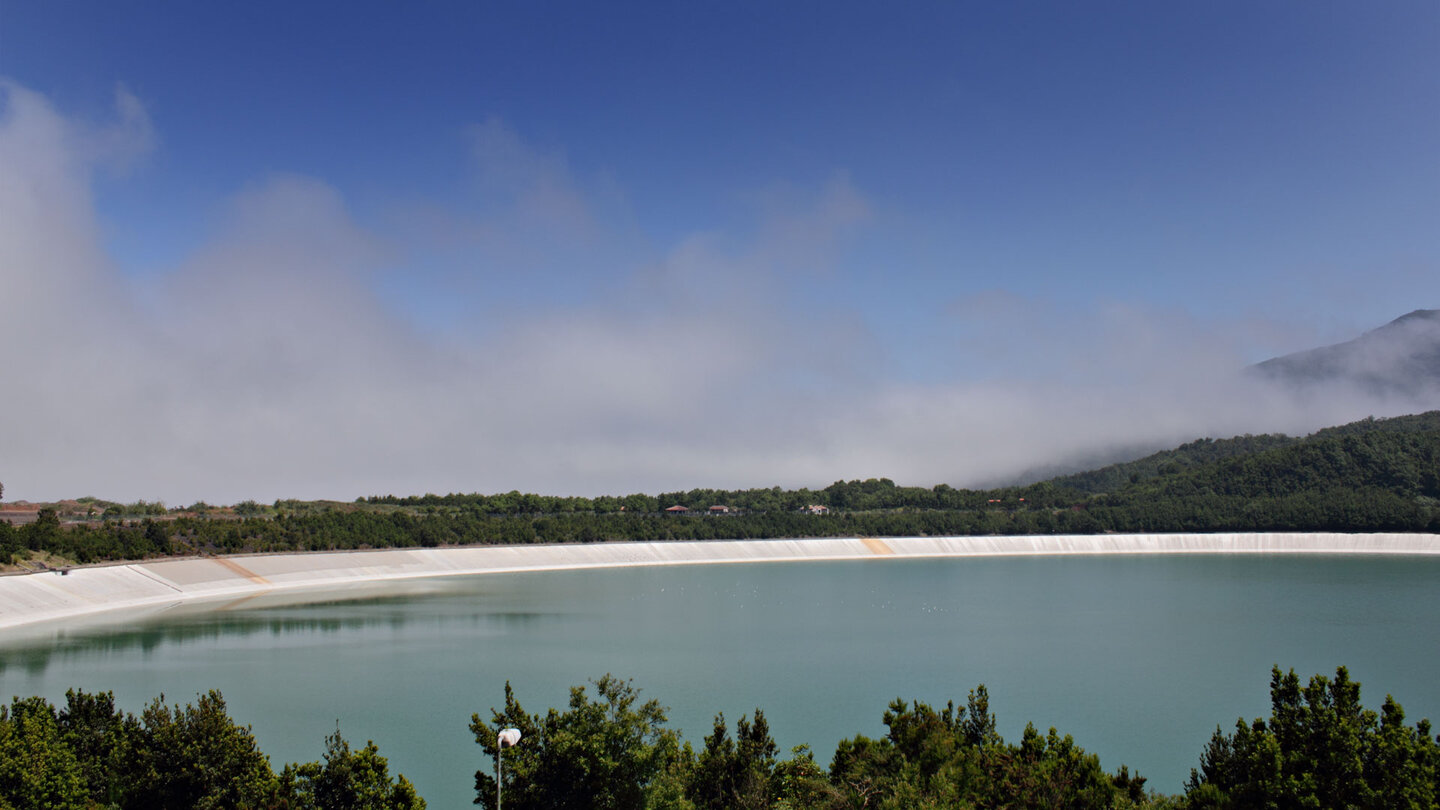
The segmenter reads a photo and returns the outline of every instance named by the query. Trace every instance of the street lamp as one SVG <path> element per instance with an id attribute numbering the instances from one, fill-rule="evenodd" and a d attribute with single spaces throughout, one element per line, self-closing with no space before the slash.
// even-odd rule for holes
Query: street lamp
<path id="1" fill-rule="evenodd" d="M 518 744 L 521 738 L 521 732 L 515 728 L 505 728 L 498 733 L 498 744 L 496 754 L 496 779 L 497 797 L 496 810 L 501 810 L 502 766 L 502 753 L 504 749 Z"/>

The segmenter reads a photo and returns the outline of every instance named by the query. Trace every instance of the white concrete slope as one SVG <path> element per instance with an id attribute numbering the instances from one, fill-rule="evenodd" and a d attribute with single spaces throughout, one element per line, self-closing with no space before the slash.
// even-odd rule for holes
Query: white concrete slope
<path id="1" fill-rule="evenodd" d="M 97 614 L 124 608 L 157 607 L 195 600 L 230 599 L 283 591 L 324 588 L 357 583 L 454 575 L 622 566 L 860 559 L 1027 555 L 1243 553 L 1374 554 L 1440 555 L 1440 535 L 1416 534 L 1245 534 L 1100 535 L 921 538 L 834 538 L 830 539 L 579 544 L 384 550 L 224 557 L 154 561 L 0 577 L 0 630 L 41 622 Z"/>

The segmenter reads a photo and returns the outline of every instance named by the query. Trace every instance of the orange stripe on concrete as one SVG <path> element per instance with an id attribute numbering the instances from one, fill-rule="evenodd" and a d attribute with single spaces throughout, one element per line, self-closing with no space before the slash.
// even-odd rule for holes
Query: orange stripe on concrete
<path id="1" fill-rule="evenodd" d="M 271 584 L 267 579 L 242 566 L 230 559 L 223 557 L 215 557 L 214 561 L 227 569 L 248 579 L 258 584 Z"/>
<path id="2" fill-rule="evenodd" d="M 876 538 L 860 538 L 867 548 L 877 555 L 892 555 L 895 553 L 893 549 L 880 539 Z"/>

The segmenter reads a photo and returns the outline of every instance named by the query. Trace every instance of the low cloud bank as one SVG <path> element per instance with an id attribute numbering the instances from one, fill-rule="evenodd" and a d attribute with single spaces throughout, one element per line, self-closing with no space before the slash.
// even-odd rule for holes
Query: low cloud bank
<path id="1" fill-rule="evenodd" d="M 949 308 L 933 331 L 955 343 L 929 352 L 1006 356 L 1013 370 L 916 382 L 895 372 L 884 340 L 863 325 L 863 304 L 817 303 L 803 295 L 804 286 L 824 284 L 824 267 L 872 212 L 862 193 L 842 177 L 771 212 L 751 236 L 699 231 L 647 255 L 629 250 L 559 159 L 540 157 L 499 121 L 475 129 L 477 160 L 506 205 L 446 223 L 487 251 L 502 230 L 510 234 L 479 278 L 426 278 L 452 316 L 443 330 L 388 296 L 395 268 L 426 248 L 357 222 L 339 191 L 315 178 L 273 175 L 236 194 L 208 242 L 172 271 L 138 280 L 123 275 L 108 255 L 90 190 L 96 170 L 134 166 L 158 142 L 139 101 L 121 89 L 112 130 L 84 130 L 27 88 L 0 84 L 0 253 L 0 476 L 11 499 L 47 500 L 82 495 L 185 503 L 511 489 L 583 495 L 697 487 L 823 486 L 836 479 L 886 476 L 909 485 L 979 485 L 1126 449 L 1249 432 L 1305 432 L 1351 419 L 1436 407 L 1430 390 L 1377 398 L 1349 390 L 1299 397 L 1241 372 L 1265 323 L 1204 324 L 1175 313 L 1119 305 L 1081 314 L 995 290 Z M 546 233 L 532 254 L 570 263 L 592 246 L 610 261 L 632 260 L 625 272 L 553 301 L 517 293 L 531 271 L 550 285 L 566 277 L 504 263 L 531 250 L 512 235 Z"/>

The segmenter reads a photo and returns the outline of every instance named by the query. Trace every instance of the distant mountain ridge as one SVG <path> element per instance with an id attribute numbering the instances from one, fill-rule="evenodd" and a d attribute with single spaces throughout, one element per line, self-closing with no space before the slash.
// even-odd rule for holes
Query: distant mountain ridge
<path id="1" fill-rule="evenodd" d="M 1265 379 L 1296 387 L 1309 388 L 1348 385 L 1364 393 L 1376 396 L 1400 395 L 1414 397 L 1434 394 L 1440 397 L 1440 310 L 1418 309 L 1349 341 L 1281 356 L 1257 364 L 1250 369 Z"/>

